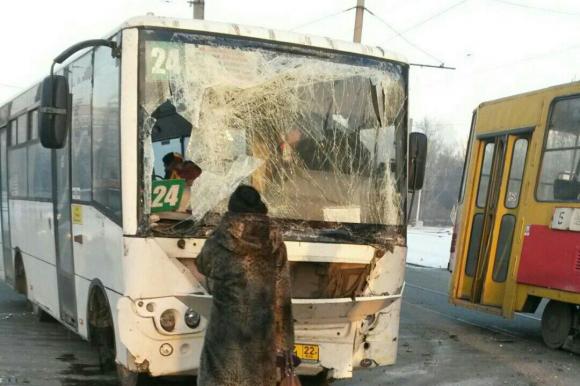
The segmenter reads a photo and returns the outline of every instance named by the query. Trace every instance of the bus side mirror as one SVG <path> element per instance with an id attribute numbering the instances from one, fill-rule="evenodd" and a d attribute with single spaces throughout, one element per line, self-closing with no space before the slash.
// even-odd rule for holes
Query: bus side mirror
<path id="1" fill-rule="evenodd" d="M 74 54 L 83 49 L 94 47 L 105 46 L 111 48 L 113 57 L 119 57 L 120 53 L 117 43 L 113 41 L 102 39 L 88 40 L 82 41 L 68 48 L 55 58 L 50 70 L 50 75 L 43 80 L 41 94 L 39 113 L 39 135 L 42 146 L 46 148 L 57 149 L 64 148 L 66 141 L 68 128 L 70 109 L 70 101 L 68 85 L 66 77 L 61 75 L 54 75 L 54 68 L 56 64 L 61 64 Z"/>
<path id="2" fill-rule="evenodd" d="M 408 187 L 409 191 L 416 191 L 422 189 L 424 180 L 426 164 L 427 150 L 427 138 L 424 133 L 412 132 L 409 136 L 409 148 L 408 161 L 409 159 L 408 168 Z"/>
<path id="3" fill-rule="evenodd" d="M 43 80 L 42 84 L 39 114 L 39 135 L 42 146 L 46 148 L 59 149 L 64 147 L 67 136 L 69 109 L 69 92 L 67 78 L 61 75 L 49 75 Z"/>

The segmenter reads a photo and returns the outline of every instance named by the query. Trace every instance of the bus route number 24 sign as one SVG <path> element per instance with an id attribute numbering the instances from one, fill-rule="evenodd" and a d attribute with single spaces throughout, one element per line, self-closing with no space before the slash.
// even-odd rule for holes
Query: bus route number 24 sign
<path id="1" fill-rule="evenodd" d="M 151 212 L 157 212 L 174 211 L 179 207 L 183 194 L 185 184 L 185 180 L 181 179 L 172 179 L 170 180 L 159 180 L 153 181 L 152 186 L 151 208 Z"/>

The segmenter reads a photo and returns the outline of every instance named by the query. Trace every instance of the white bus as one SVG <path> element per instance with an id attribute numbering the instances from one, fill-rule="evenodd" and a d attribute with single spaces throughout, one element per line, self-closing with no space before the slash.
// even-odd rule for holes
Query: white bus
<path id="1" fill-rule="evenodd" d="M 29 299 L 38 317 L 51 316 L 98 347 L 104 361 L 116 364 L 121 385 L 137 385 L 140 372 L 152 376 L 196 374 L 212 297 L 195 280 L 191 270 L 200 249 L 226 209 L 227 198 L 240 183 L 253 184 L 263 195 L 271 216 L 283 232 L 291 265 L 297 355 L 303 359 L 299 372 L 336 378 L 351 378 L 354 369 L 395 363 L 406 250 L 406 193 L 422 186 L 426 138 L 407 134 L 408 64 L 386 55 L 382 49 L 323 38 L 230 24 L 148 17 L 130 19 L 106 39 L 78 43 L 54 59 L 60 65 L 52 76 L 0 107 L 1 242 L 0 277 Z M 175 164 L 167 168 L 163 160 L 169 153 Z"/>

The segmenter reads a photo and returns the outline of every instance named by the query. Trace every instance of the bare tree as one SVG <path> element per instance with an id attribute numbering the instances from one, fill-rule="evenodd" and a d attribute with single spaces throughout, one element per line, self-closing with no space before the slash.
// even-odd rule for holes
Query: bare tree
<path id="1" fill-rule="evenodd" d="M 426 118 L 415 123 L 414 130 L 424 132 L 428 138 L 428 150 L 425 180 L 421 198 L 420 219 L 425 225 L 440 226 L 446 226 L 451 225 L 451 213 L 456 203 L 460 185 L 466 146 L 465 144 L 457 144 L 455 139 L 446 138 L 441 125 L 430 119 Z"/>

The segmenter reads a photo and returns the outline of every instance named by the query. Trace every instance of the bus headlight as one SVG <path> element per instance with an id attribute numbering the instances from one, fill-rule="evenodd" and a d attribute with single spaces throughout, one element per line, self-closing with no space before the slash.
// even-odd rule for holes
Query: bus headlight
<path id="1" fill-rule="evenodd" d="M 163 312 L 160 317 L 160 323 L 163 329 L 169 332 L 174 331 L 176 322 L 175 317 L 175 310 L 171 309 L 170 309 Z"/>
<path id="2" fill-rule="evenodd" d="M 199 314 L 190 308 L 185 312 L 184 319 L 187 326 L 193 329 L 197 328 L 199 326 L 201 319 Z"/>

